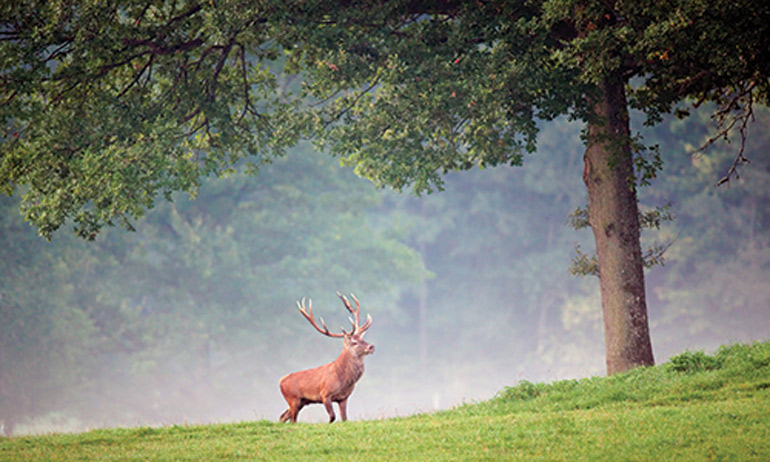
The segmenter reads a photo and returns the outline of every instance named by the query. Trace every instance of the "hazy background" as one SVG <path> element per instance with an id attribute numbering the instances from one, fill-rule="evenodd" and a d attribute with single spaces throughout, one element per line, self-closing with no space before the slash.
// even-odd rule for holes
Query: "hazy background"
<path id="1" fill-rule="evenodd" d="M 283 374 L 334 360 L 342 342 L 319 335 L 296 311 L 295 300 L 312 297 L 315 312 L 331 326 L 347 325 L 347 314 L 334 292 L 355 293 L 375 321 L 366 338 L 377 347 L 348 405 L 351 419 L 372 419 L 448 408 L 459 403 L 491 398 L 499 390 L 522 380 L 544 381 L 604 374 L 604 352 L 598 280 L 568 275 L 576 245 L 589 254 L 594 248 L 590 230 L 576 231 L 567 226 L 568 214 L 585 203 L 579 126 L 559 120 L 543 126 L 538 153 L 526 158 L 523 168 L 478 169 L 447 175 L 445 191 L 421 197 L 378 190 L 332 158 L 303 144 L 253 178 L 239 174 L 205 181 L 195 201 L 179 194 L 172 203 L 160 202 L 131 233 L 112 228 L 92 243 L 81 242 L 66 228 L 47 244 L 19 216 L 17 198 L 0 197 L 0 423 L 15 424 L 15 432 L 73 431 L 106 426 L 156 425 L 274 419 L 286 408 L 277 384 Z M 768 160 L 770 115 L 762 109 L 751 129 L 746 155 L 751 161 L 728 186 L 715 186 L 736 155 L 739 143 L 719 145 L 703 154 L 693 154 L 712 130 L 704 113 L 683 122 L 672 120 L 644 135 L 648 144 L 659 143 L 665 164 L 657 180 L 641 190 L 642 207 L 669 206 L 676 219 L 644 234 L 646 244 L 670 244 L 665 265 L 647 271 L 647 290 L 652 339 L 657 363 L 685 349 L 713 350 L 722 344 L 770 339 L 770 164 Z M 322 406 L 311 406 L 302 411 L 301 421 L 326 421 Z"/>

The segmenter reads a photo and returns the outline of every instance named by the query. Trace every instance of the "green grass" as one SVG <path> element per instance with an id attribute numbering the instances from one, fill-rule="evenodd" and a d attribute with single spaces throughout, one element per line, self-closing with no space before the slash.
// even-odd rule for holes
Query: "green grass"
<path id="1" fill-rule="evenodd" d="M 326 424 L 281 424 L 263 421 L 226 425 L 100 430 L 79 434 L 58 434 L 0 439 L 0 461 L 167 460 L 172 461 L 269 460 L 364 460 L 368 461 L 433 460 L 597 460 L 710 461 L 770 460 L 770 342 L 724 347 L 712 356 L 699 352 L 685 352 L 665 364 L 608 377 L 561 381 L 549 384 L 524 383 L 503 390 L 492 400 L 447 411 L 394 419 Z"/>

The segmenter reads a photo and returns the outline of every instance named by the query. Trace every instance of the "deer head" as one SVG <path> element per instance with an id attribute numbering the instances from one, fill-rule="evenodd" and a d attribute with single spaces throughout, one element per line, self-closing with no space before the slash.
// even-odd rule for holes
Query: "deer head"
<path id="1" fill-rule="evenodd" d="M 344 349 L 350 349 L 355 352 L 357 357 L 361 357 L 374 352 L 374 346 L 365 342 L 363 338 L 364 333 L 368 330 L 372 323 L 372 319 L 369 314 L 364 324 L 360 325 L 360 304 L 357 298 L 352 293 L 351 296 L 356 304 L 356 310 L 353 309 L 348 299 L 343 295 L 337 292 L 345 307 L 354 317 L 349 319 L 352 325 L 350 332 L 348 332 L 343 328 L 341 328 L 341 333 L 331 333 L 322 318 L 320 318 L 321 326 L 315 321 L 312 306 L 312 300 L 309 300 L 307 308 L 305 306 L 305 299 L 303 298 L 301 302 L 297 301 L 297 306 L 302 315 L 321 333 L 329 337 L 344 339 Z"/>

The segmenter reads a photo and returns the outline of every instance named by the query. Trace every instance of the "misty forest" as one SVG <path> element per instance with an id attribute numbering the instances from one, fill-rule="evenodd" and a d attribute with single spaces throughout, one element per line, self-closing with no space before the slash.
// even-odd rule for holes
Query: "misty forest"
<path id="1" fill-rule="evenodd" d="M 334 105 L 340 88 L 366 89 L 342 97 L 349 106 L 330 128 L 369 123 L 363 110 L 379 110 L 380 97 L 400 97 L 371 49 L 362 55 L 378 73 L 370 87 L 365 72 L 334 80 L 358 61 L 340 58 L 349 44 L 341 37 L 337 52 L 282 57 L 247 45 L 261 38 L 237 36 L 245 45 L 229 50 L 200 51 L 200 69 L 217 69 L 218 87 L 169 86 L 164 74 L 183 53 L 197 53 L 198 41 L 171 51 L 132 39 L 114 39 L 122 52 L 140 51 L 127 60 L 109 55 L 97 64 L 65 69 L 91 52 L 79 41 L 45 43 L 46 57 L 18 52 L 17 59 L 41 59 L 45 67 L 2 64 L 2 191 L 0 208 L 0 424 L 7 435 L 121 426 L 276 420 L 286 406 L 277 385 L 282 375 L 333 361 L 343 341 L 322 336 L 298 313 L 295 302 L 307 297 L 332 331 L 349 325 L 348 315 L 335 292 L 355 295 L 374 320 L 365 339 L 377 347 L 347 407 L 352 421 L 433 411 L 488 398 L 517 382 L 586 377 L 608 373 L 600 284 L 589 215 L 584 166 L 587 143 L 598 123 L 578 107 L 589 90 L 576 84 L 563 92 L 572 95 L 549 109 L 524 90 L 517 97 L 537 110 L 522 124 L 525 140 L 502 131 L 457 141 L 461 157 L 407 179 L 374 169 L 362 127 L 359 142 L 343 129 L 318 142 L 316 108 L 308 99 Z M 631 105 L 629 144 L 634 152 L 646 296 L 653 355 L 657 363 L 685 350 L 713 350 L 724 344 L 770 339 L 770 111 L 756 99 L 728 133 L 719 112 L 721 99 L 681 93 L 681 103 L 664 102 L 650 110 Z M 247 80 L 256 93 L 285 95 L 250 109 L 274 116 L 268 141 L 258 116 L 247 116 L 255 133 L 244 148 L 239 124 L 227 125 L 218 101 L 235 100 L 244 65 L 255 66 Z M 131 182 L 130 174 L 110 166 L 147 156 L 136 182 L 167 181 L 155 189 L 121 189 L 109 181 Z M 393 27 L 407 32 L 448 16 L 462 25 L 464 10 L 459 12 L 427 11 Z M 120 14 L 174 26 L 199 15 L 125 9 Z M 488 48 L 475 45 L 446 63 L 481 65 L 498 42 L 487 36 Z M 146 103 L 164 92 L 187 91 L 168 99 L 178 106 L 151 113 Z M 483 82 L 468 81 L 465 95 L 436 88 L 457 100 L 484 94 Z M 4 19 L 0 31 L 3 48 L 22 42 Z M 326 422 L 323 406 L 310 406 L 299 421 Z M 116 85 L 86 85 L 90 69 Z M 185 141 L 180 143 L 168 120 L 184 120 Z M 416 143 L 427 151 L 413 156 L 441 155 L 431 140 Z M 642 76 L 658 71 L 648 66 L 627 83 L 643 88 Z M 128 126 L 113 145 L 102 132 Z M 186 159 L 201 166 L 193 171 L 153 174 L 180 169 Z M 40 77 L 54 76 L 34 88 L 15 83 Z M 495 161 L 497 141 L 513 154 Z M 98 215 L 123 201 L 132 202 L 126 210 Z M 481 116 L 472 113 L 459 126 L 474 127 Z M 167 44 L 187 37 L 158 31 Z M 280 40 L 301 42 L 310 36 L 283 34 Z M 95 46 L 108 51 L 111 38 L 106 33 Z M 318 88 L 304 93 L 303 75 Z M 67 151 L 67 173 L 56 162 Z M 562 56 L 564 69 L 582 67 Z M 108 190 L 117 196 L 106 206 L 103 193 Z M 391 44 L 380 36 L 383 59 Z M 496 130 L 500 121 L 484 120 L 490 131 Z M 53 107 L 44 120 L 39 104 Z M 82 174 L 73 190 L 65 182 Z M 136 19 L 137 35 L 149 31 Z M 434 33 L 452 21 L 436 21 Z M 460 100 L 457 111 L 476 105 Z M 292 78 L 274 77 L 289 68 Z M 449 72 L 435 79 L 459 79 Z M 109 169 L 111 181 L 97 180 Z M 296 90 L 300 102 L 286 100 Z"/>

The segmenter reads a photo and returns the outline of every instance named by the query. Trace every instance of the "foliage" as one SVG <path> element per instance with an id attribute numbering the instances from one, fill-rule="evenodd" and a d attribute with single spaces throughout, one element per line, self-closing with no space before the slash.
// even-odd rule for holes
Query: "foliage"
<path id="1" fill-rule="evenodd" d="M 732 5 L 687 0 L 670 4 L 615 2 L 610 7 L 598 2 L 525 2 L 445 3 L 432 5 L 385 3 L 367 8 L 341 9 L 333 2 L 308 2 L 292 6 L 304 27 L 284 26 L 294 34 L 290 61 L 307 74 L 306 94 L 322 102 L 310 117 L 322 143 L 365 176 L 398 189 L 411 185 L 418 194 L 442 186 L 441 173 L 477 166 L 520 165 L 523 153 L 534 151 L 538 120 L 549 121 L 562 114 L 587 122 L 595 120 L 590 102 L 603 78 L 618 72 L 626 82 L 637 76 L 628 87 L 630 107 L 642 111 L 651 125 L 685 99 L 712 100 L 723 106 L 722 117 L 743 116 L 755 101 L 768 100 L 765 36 L 769 35 L 764 20 L 770 12 L 764 3 Z M 637 135 L 627 141 L 635 150 L 640 183 L 653 179 L 662 164 L 660 150 L 646 148 Z M 323 14 L 330 19 L 321 26 L 312 26 L 314 19 Z"/>
<path id="2" fill-rule="evenodd" d="M 599 276 L 599 262 L 596 254 L 585 254 L 578 244 L 575 248 L 575 254 L 569 269 L 570 274 L 577 276 L 585 276 L 590 275 Z M 673 220 L 674 216 L 671 211 L 671 203 L 664 206 L 657 206 L 647 210 L 641 210 L 638 219 L 642 229 L 660 230 L 661 223 Z M 645 248 L 642 256 L 644 268 L 649 269 L 657 265 L 663 266 L 665 261 L 664 254 L 673 243 L 672 241 L 665 244 L 658 244 Z M 587 208 L 579 207 L 568 215 L 568 225 L 577 230 L 589 227 Z"/>
<path id="3" fill-rule="evenodd" d="M 353 8 L 345 3 L 324 1 L 204 2 L 144 2 L 21 2 L 2 6 L 0 110 L 0 185 L 6 194 L 25 184 L 23 213 L 48 239 L 70 216 L 80 236 L 92 239 L 102 226 L 119 223 L 127 227 L 154 205 L 159 194 L 196 190 L 202 176 L 229 170 L 247 157 L 252 171 L 271 161 L 304 132 L 378 184 L 424 192 L 443 186 L 442 173 L 479 166 L 520 165 L 524 154 L 535 150 L 539 120 L 550 121 L 562 114 L 591 123 L 591 100 L 602 78 L 619 73 L 629 84 L 629 106 L 645 113 L 648 123 L 657 123 L 668 112 L 689 113 L 678 104 L 687 98 L 717 102 L 724 137 L 744 128 L 755 102 L 767 101 L 767 4 L 761 1 L 713 4 L 702 0 L 681 0 L 669 4 L 616 1 L 611 10 L 595 1 L 544 2 L 500 1 L 477 4 L 462 2 L 386 2 Z M 660 168 L 662 155 L 635 136 L 625 142 L 634 145 L 640 182 L 649 182 Z"/>
<path id="4" fill-rule="evenodd" d="M 47 239 L 69 217 L 74 219 L 78 234 L 91 240 L 102 226 L 120 223 L 131 229 L 131 221 L 152 208 L 159 193 L 169 197 L 173 191 L 194 192 L 202 177 L 228 168 L 248 154 L 253 165 L 261 165 L 280 152 L 273 150 L 267 138 L 277 135 L 263 116 L 274 104 L 275 77 L 263 63 L 277 55 L 270 47 L 264 47 L 266 27 L 255 21 L 253 13 L 230 1 L 217 5 L 192 2 L 66 2 L 7 2 L 2 8 L 1 76 L 0 97 L 4 102 L 0 110 L 1 189 L 8 195 L 19 185 L 26 185 L 22 211 Z"/>
<path id="5" fill-rule="evenodd" d="M 686 375 L 664 366 L 640 369 L 611 377 L 545 384 L 522 383 L 521 390 L 540 390 L 535 394 L 508 389 L 489 402 L 465 405 L 455 410 L 398 419 L 313 425 L 258 422 L 229 425 L 101 430 L 81 434 L 22 437 L 0 440 L 0 450 L 7 460 L 107 460 L 115 457 L 160 460 L 225 460 L 233 458 L 288 460 L 311 458 L 315 460 L 446 460 L 450 459 L 509 460 L 635 459 L 701 460 L 711 458 L 762 460 L 770 454 L 770 410 L 768 396 L 768 343 L 745 346 L 731 346 L 721 350 L 724 371 L 702 371 Z"/>

